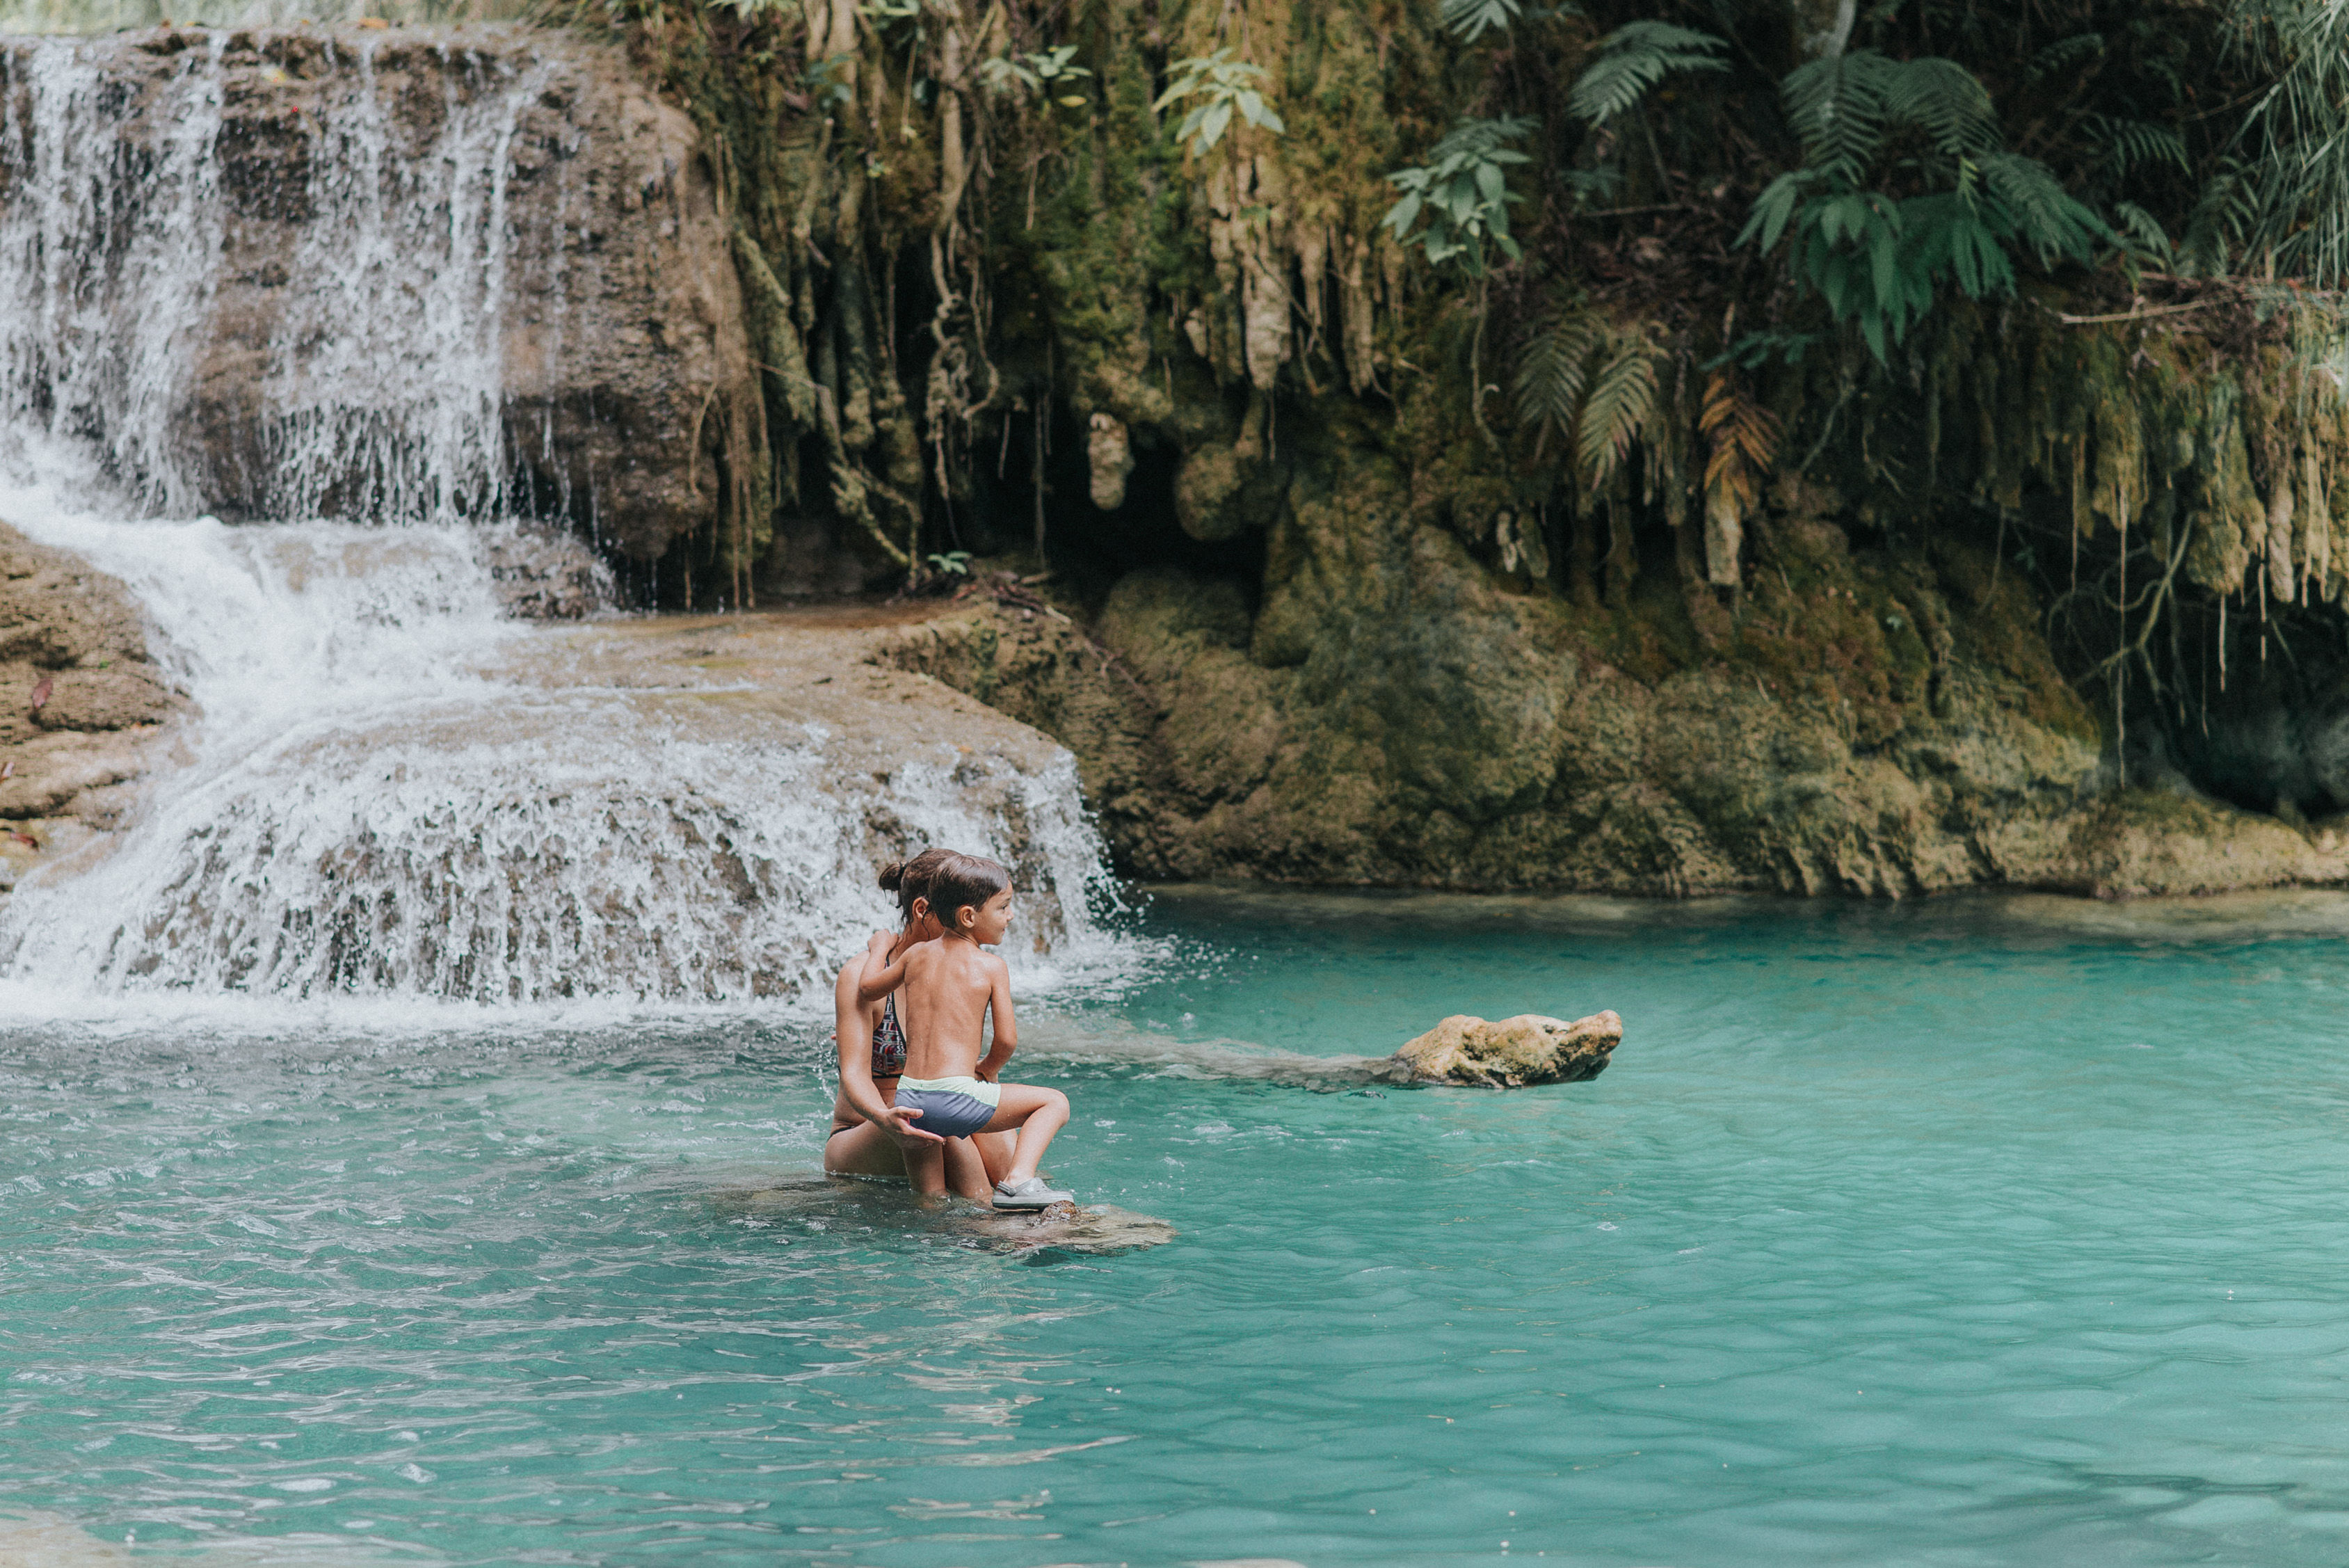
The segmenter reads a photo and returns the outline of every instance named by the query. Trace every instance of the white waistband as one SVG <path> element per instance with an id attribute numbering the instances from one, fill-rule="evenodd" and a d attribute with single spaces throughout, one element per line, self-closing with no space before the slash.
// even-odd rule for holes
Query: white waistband
<path id="1" fill-rule="evenodd" d="M 921 1079 L 902 1075 L 897 1083 L 900 1096 L 908 1091 L 963 1094 L 989 1106 L 999 1105 L 1000 1085 L 966 1075 L 936 1079 Z"/>

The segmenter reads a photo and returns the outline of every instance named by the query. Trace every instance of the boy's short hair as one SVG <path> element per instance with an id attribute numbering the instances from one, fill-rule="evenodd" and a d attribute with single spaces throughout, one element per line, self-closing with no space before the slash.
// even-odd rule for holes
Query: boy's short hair
<path id="1" fill-rule="evenodd" d="M 959 929 L 958 915 L 963 907 L 978 908 L 1012 885 L 1009 870 L 994 859 L 953 853 L 930 874 L 926 893 L 933 912 L 947 930 Z"/>

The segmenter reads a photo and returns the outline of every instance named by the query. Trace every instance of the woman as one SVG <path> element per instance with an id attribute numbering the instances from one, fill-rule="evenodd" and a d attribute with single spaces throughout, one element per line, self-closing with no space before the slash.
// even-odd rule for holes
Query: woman
<path id="1" fill-rule="evenodd" d="M 903 928 L 896 935 L 882 931 L 842 969 L 835 986 L 839 1085 L 823 1158 L 826 1173 L 905 1179 L 907 1166 L 901 1144 L 946 1142 L 947 1183 L 951 1191 L 981 1203 L 991 1199 L 995 1181 L 1011 1162 L 1009 1147 L 1013 1135 L 942 1140 L 895 1109 L 895 1085 L 904 1067 L 905 1045 L 895 992 L 871 1006 L 858 1002 L 858 985 L 868 966 L 885 967 L 911 946 L 941 935 L 926 897 L 929 877 L 953 852 L 935 847 L 882 868 L 878 885 L 898 895 Z"/>

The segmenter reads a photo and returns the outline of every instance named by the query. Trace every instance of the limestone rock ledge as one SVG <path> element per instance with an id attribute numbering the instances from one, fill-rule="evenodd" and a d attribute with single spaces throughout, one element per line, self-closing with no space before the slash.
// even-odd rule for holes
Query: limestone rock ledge
<path id="1" fill-rule="evenodd" d="M 1400 1048 L 1372 1077 L 1382 1082 L 1509 1087 L 1588 1080 L 1605 1070 L 1622 1037 L 1622 1020 L 1611 1009 L 1570 1023 L 1544 1015 L 1526 1014 L 1492 1022 L 1470 1015 L 1453 1015 Z"/>
<path id="2" fill-rule="evenodd" d="M 1440 533 L 1404 534 L 1406 560 L 1319 574 L 1317 595 L 1278 590 L 1252 610 L 1240 587 L 1158 567 L 1119 580 L 1089 623 L 985 601 L 898 633 L 878 657 L 955 686 L 1068 744 L 1122 870 L 1143 877 L 1682 896 L 1741 891 L 1901 897 L 1973 888 L 2028 888 L 2106 898 L 2207 893 L 2349 878 L 2344 824 L 2299 828 L 2168 785 L 2115 792 L 2106 786 L 2095 722 L 2057 673 L 2011 574 L 2001 584 L 1982 561 L 1951 554 L 1932 578 L 1914 566 L 1856 558 L 1836 530 L 1784 522 L 1775 542 L 1793 586 L 1774 572 L 1748 594 L 1742 631 L 1704 628 L 1726 650 L 1709 659 L 1647 657 L 1607 612 L 1507 591 Z"/>
<path id="3" fill-rule="evenodd" d="M 0 841 L 0 890 L 13 885 L 17 875 L 115 826 L 146 775 L 165 761 L 173 743 L 174 720 L 191 706 L 152 659 L 139 602 L 125 586 L 67 552 L 41 545 L 0 523 L 0 820 L 9 831 Z"/>

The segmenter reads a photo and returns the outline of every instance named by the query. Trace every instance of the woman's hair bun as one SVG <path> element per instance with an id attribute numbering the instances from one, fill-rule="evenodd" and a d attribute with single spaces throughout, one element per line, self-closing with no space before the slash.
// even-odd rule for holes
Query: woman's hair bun
<path id="1" fill-rule="evenodd" d="M 906 864 L 902 861 L 891 861 L 881 867 L 878 876 L 878 887 L 884 890 L 895 893 L 900 890 Z"/>

